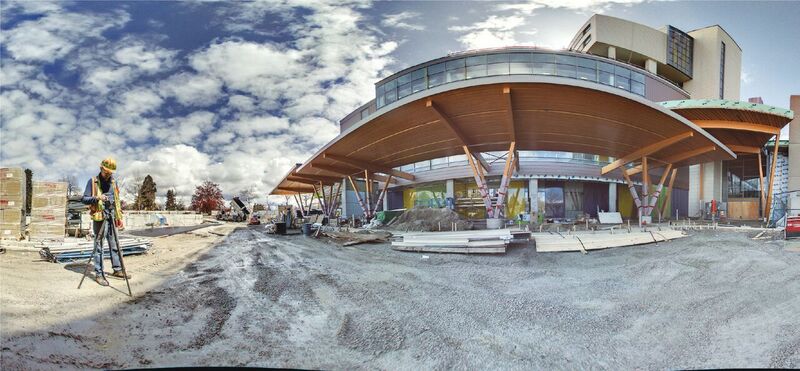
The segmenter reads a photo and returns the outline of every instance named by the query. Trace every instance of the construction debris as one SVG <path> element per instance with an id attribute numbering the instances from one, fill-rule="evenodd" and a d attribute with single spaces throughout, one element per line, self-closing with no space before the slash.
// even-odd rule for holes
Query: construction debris
<path id="1" fill-rule="evenodd" d="M 389 223 L 386 229 L 402 231 L 419 231 L 423 232 L 442 231 L 462 231 L 472 229 L 472 223 L 460 219 L 459 215 L 455 212 L 447 208 L 432 208 L 416 207 L 418 208 L 408 209 Z"/>
<path id="2" fill-rule="evenodd" d="M 45 260 L 56 263 L 69 262 L 78 259 L 87 259 L 91 256 L 94 249 L 94 241 L 81 241 L 75 242 L 53 243 L 45 245 L 39 252 L 40 256 Z M 142 254 L 147 252 L 152 247 L 152 243 L 149 239 L 141 238 L 128 238 L 124 237 L 119 239 L 120 247 L 123 256 Z M 107 243 L 104 242 L 104 257 L 110 256 L 110 251 Z"/>
<path id="3" fill-rule="evenodd" d="M 396 241 L 392 243 L 392 248 L 401 251 L 424 252 L 455 253 L 505 253 L 508 244 L 516 242 L 529 242 L 530 232 L 518 230 L 501 229 L 499 230 L 491 230 L 448 232 L 418 233 L 403 234 L 403 241 Z"/>

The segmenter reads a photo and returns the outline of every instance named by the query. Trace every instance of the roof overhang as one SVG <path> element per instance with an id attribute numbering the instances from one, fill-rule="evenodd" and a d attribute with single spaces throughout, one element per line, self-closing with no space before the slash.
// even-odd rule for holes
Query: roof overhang
<path id="1" fill-rule="evenodd" d="M 710 161 L 736 158 L 733 151 L 695 124 L 665 107 L 634 94 L 616 88 L 575 79 L 534 75 L 512 75 L 491 77 L 455 82 L 422 91 L 383 107 L 372 115 L 353 125 L 322 148 L 293 173 L 305 176 L 345 176 L 363 173 L 364 168 L 352 164 L 369 163 L 374 172 L 424 160 L 464 154 L 464 140 L 470 152 L 506 151 L 512 138 L 516 136 L 516 149 L 521 150 L 567 151 L 625 158 L 647 150 L 645 155 L 659 161 L 672 163 L 677 167 Z M 292 188 L 285 177 L 277 187 L 284 189 Z M 454 125 L 459 133 L 454 133 Z"/>
<path id="2" fill-rule="evenodd" d="M 681 100 L 661 102 L 662 106 L 670 109 L 708 131 L 712 135 L 737 153 L 756 153 L 773 137 L 780 134 L 781 129 L 793 119 L 794 112 L 787 109 L 754 103 L 726 100 Z"/>

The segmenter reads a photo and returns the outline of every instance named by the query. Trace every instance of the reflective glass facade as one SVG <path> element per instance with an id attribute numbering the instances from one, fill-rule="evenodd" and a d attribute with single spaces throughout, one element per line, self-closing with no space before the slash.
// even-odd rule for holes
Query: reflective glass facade
<path id="1" fill-rule="evenodd" d="M 562 162 L 581 163 L 602 166 L 608 164 L 616 160 L 612 157 L 589 154 L 553 151 L 518 151 L 520 157 L 520 161 L 535 161 Z M 468 166 L 468 161 L 465 155 L 452 156 L 423 161 L 394 168 L 398 170 L 411 173 L 423 171 L 439 169 L 456 166 Z M 504 163 L 506 152 L 487 152 L 483 153 L 485 159 L 490 163 Z"/>
<path id="2" fill-rule="evenodd" d="M 581 54 L 560 52 L 534 51 L 513 51 L 502 53 L 494 51 L 481 54 L 474 54 L 446 59 L 433 64 L 424 64 L 403 73 L 376 86 L 376 104 L 379 108 L 415 93 L 447 83 L 485 77 L 504 75 L 545 75 L 584 80 L 611 86 L 628 91 L 641 96 L 645 96 L 645 76 L 636 67 L 628 66 Z"/>
<path id="3" fill-rule="evenodd" d="M 667 64 L 677 69 L 689 77 L 692 77 L 693 71 L 693 43 L 694 39 L 686 33 L 674 27 L 669 26 L 667 40 Z"/>

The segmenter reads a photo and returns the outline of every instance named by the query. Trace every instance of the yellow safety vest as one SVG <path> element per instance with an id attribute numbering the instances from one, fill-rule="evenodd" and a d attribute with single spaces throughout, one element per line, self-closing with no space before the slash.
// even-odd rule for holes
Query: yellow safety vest
<path id="1" fill-rule="evenodd" d="M 114 192 L 115 206 L 115 220 L 122 223 L 122 218 L 121 203 L 119 197 L 119 191 L 114 179 L 111 179 L 111 186 Z M 104 207 L 104 203 L 98 200 L 98 202 L 94 205 L 90 205 L 90 213 L 92 221 L 103 221 L 104 219 L 103 213 Z M 98 198 L 102 193 L 100 182 L 98 177 L 92 177 L 92 193 L 93 197 Z"/>

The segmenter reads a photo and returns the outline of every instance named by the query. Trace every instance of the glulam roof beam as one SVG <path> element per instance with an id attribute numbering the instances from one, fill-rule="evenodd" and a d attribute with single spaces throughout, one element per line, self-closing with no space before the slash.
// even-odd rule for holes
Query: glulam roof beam
<path id="1" fill-rule="evenodd" d="M 671 145 L 675 144 L 693 136 L 693 132 L 689 131 L 689 132 L 682 133 L 659 141 L 646 146 L 622 157 L 608 165 L 604 166 L 601 171 L 601 174 L 604 175 L 614 170 L 638 159 L 648 156 L 661 150 Z"/>

